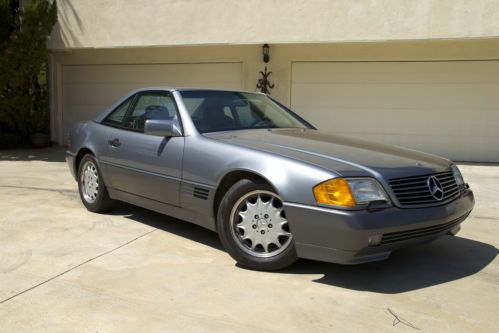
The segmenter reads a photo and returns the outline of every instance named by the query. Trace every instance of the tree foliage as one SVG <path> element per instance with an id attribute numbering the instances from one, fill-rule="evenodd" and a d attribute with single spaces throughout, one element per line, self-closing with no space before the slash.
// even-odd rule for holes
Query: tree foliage
<path id="1" fill-rule="evenodd" d="M 46 46 L 48 37 L 57 19 L 56 1 L 42 0 L 30 0 L 20 9 L 18 0 L 0 0 L 0 131 L 6 131 L 16 134 L 26 143 L 29 139 L 30 134 L 37 132 L 48 132 L 48 97 L 47 84 L 45 75 L 47 68 L 48 51 Z"/>

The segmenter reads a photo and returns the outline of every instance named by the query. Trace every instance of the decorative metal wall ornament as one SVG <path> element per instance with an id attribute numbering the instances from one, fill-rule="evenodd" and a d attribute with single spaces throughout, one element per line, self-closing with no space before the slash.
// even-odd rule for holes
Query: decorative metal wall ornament
<path id="1" fill-rule="evenodd" d="M 264 72 L 260 71 L 261 77 L 258 81 L 256 88 L 261 92 L 266 94 L 270 94 L 270 89 L 274 89 L 274 84 L 271 84 L 269 80 L 269 76 L 273 73 L 271 71 L 267 72 L 267 66 L 265 66 L 265 68 Z"/>

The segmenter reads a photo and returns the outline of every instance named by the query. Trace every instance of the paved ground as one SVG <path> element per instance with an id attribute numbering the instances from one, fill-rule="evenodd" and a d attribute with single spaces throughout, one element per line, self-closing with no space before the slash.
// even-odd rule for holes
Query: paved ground
<path id="1" fill-rule="evenodd" d="M 388 261 L 358 266 L 344 266 L 302 260 L 290 269 L 279 273 L 263 273 L 240 269 L 222 249 L 216 235 L 199 227 L 128 205 L 123 205 L 105 216 L 86 212 L 79 200 L 75 184 L 62 160 L 61 150 L 52 149 L 38 151 L 0 152 L 0 332 L 125 332 L 167 331 L 266 332 L 296 331 L 315 332 L 410 332 L 419 330 L 427 332 L 496 332 L 499 318 L 499 263 L 496 258 L 499 245 L 499 166 L 462 165 L 465 177 L 476 192 L 477 206 L 458 237 L 447 237 L 428 245 L 398 252 Z"/>

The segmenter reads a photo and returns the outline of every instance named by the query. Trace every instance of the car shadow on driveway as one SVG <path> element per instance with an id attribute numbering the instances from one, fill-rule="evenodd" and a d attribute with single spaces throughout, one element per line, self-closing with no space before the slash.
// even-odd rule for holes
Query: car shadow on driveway
<path id="1" fill-rule="evenodd" d="M 306 260 L 302 260 L 283 272 L 290 274 L 324 274 L 321 278 L 313 281 L 320 283 L 355 290 L 391 294 L 401 293 L 429 287 L 456 280 L 478 273 L 494 260 L 499 251 L 492 245 L 457 236 L 446 236 L 431 243 L 421 245 L 393 252 L 389 259 L 383 261 L 358 265 L 342 265 L 322 263 Z"/>
<path id="2" fill-rule="evenodd" d="M 216 233 L 204 228 L 188 222 L 184 221 L 136 206 L 126 203 L 120 203 L 117 207 L 109 211 L 102 213 L 108 215 L 120 215 L 132 220 L 188 239 L 211 247 L 220 251 L 224 251 Z"/>
<path id="3" fill-rule="evenodd" d="M 478 273 L 493 261 L 499 252 L 497 248 L 488 244 L 457 236 L 445 236 L 434 242 L 393 252 L 389 259 L 384 261 L 358 265 L 343 265 L 319 262 L 308 260 L 300 260 L 291 267 L 273 274 L 305 274 L 314 275 L 319 274 L 324 275 L 313 282 L 354 290 L 391 294 L 401 293 L 433 286 L 463 278 Z M 215 249 L 224 251 L 216 233 L 195 225 L 138 207 L 127 204 L 123 204 L 108 213 L 114 215 L 122 215 L 133 220 L 211 247 Z"/>

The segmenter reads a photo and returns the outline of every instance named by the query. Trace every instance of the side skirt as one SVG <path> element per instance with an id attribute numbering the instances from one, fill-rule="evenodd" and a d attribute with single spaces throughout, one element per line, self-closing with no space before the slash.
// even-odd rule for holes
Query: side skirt
<path id="1" fill-rule="evenodd" d="M 208 217 L 187 209 L 170 205 L 165 203 L 153 200 L 140 196 L 126 192 L 110 188 L 108 188 L 109 195 L 113 199 L 122 201 L 141 207 L 166 215 L 195 224 L 216 232 L 216 228 L 215 221 Z"/>

